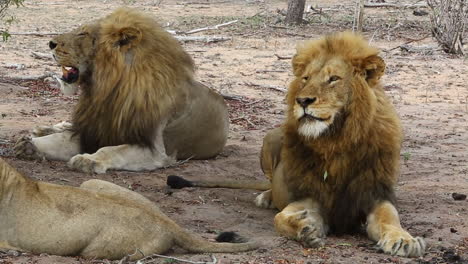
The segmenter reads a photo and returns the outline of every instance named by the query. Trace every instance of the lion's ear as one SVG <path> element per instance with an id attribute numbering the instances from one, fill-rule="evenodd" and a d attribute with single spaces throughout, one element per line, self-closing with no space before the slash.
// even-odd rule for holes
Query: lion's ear
<path id="1" fill-rule="evenodd" d="M 362 71 L 365 76 L 366 81 L 372 86 L 374 84 L 383 76 L 385 69 L 385 64 L 384 60 L 380 57 L 376 55 L 372 55 L 364 59 L 361 66 L 362 67 Z"/>
<path id="2" fill-rule="evenodd" d="M 298 53 L 297 55 L 296 53 L 292 59 L 293 74 L 297 77 L 303 76 L 302 75 L 307 65 L 310 61 L 310 59 L 307 59 L 307 57 Z"/>
<path id="3" fill-rule="evenodd" d="M 138 43 L 141 39 L 142 38 L 142 34 L 140 30 L 136 28 L 132 27 L 127 27 L 120 29 L 118 32 L 118 39 L 116 43 L 114 44 L 117 46 L 124 46 L 130 44 L 134 45 Z"/>

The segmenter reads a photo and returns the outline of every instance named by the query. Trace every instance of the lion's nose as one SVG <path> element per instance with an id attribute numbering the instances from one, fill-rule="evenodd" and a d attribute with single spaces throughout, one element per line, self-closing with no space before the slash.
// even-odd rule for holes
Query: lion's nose
<path id="1" fill-rule="evenodd" d="M 56 48 L 57 45 L 58 44 L 52 41 L 50 41 L 49 44 L 50 49 L 52 49 L 52 50 Z"/>
<path id="2" fill-rule="evenodd" d="M 303 97 L 301 98 L 296 98 L 296 102 L 301 106 L 305 108 L 305 107 L 309 106 L 309 105 L 314 103 L 317 99 L 316 97 L 311 98 L 309 97 Z"/>

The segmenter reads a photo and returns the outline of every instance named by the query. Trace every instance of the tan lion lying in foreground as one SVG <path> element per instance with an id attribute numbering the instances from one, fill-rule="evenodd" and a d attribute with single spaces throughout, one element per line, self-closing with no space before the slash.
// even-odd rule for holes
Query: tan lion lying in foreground
<path id="1" fill-rule="evenodd" d="M 0 158 L 0 248 L 4 248 L 30 252 L 38 254 L 43 253 L 66 256 L 82 256 L 86 258 L 111 259 L 120 259 L 130 254 L 132 260 L 141 258 L 145 255 L 160 254 L 177 245 L 190 252 L 235 252 L 251 250 L 257 247 L 254 242 L 242 243 L 220 243 L 210 242 L 182 228 L 162 213 L 156 205 L 141 195 L 106 181 L 96 180 L 85 181 L 79 188 L 35 181 L 23 176 Z"/>

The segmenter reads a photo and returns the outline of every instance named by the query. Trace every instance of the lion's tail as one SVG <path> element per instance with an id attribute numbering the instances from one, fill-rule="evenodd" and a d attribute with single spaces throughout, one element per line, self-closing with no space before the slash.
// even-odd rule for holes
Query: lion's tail
<path id="1" fill-rule="evenodd" d="M 175 241 L 177 245 L 190 252 L 197 253 L 219 253 L 240 252 L 253 250 L 259 247 L 259 244 L 255 242 L 249 242 L 244 238 L 233 232 L 224 232 L 220 233 L 216 239 L 217 242 L 211 242 L 204 239 L 200 237 L 185 230 L 181 230 L 183 231 L 178 233 L 175 237 Z"/>
<path id="2" fill-rule="evenodd" d="M 242 180 L 237 181 L 231 180 L 232 181 L 227 180 L 213 181 L 190 181 L 183 178 L 179 176 L 171 175 L 167 179 L 167 185 L 175 189 L 179 189 L 187 187 L 194 187 L 217 188 L 243 189 L 251 189 L 264 191 L 270 189 L 271 185 L 269 181 L 264 181 Z"/>

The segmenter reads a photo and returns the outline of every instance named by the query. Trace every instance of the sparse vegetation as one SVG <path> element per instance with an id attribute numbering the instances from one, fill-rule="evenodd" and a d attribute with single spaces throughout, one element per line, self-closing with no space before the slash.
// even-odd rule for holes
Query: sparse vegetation
<path id="1" fill-rule="evenodd" d="M 447 53 L 460 54 L 464 54 L 463 48 L 465 31 L 468 25 L 468 3 L 464 0 L 428 0 L 428 4 L 432 11 L 431 18 L 433 36 Z"/>
<path id="2" fill-rule="evenodd" d="M 18 7 L 23 5 L 24 0 L 0 0 L 0 33 L 2 36 L 3 41 L 7 41 L 10 36 L 11 35 L 8 33 L 8 29 L 9 25 L 16 19 L 12 16 L 7 17 L 9 16 L 7 14 L 7 10 L 10 6 L 14 6 Z"/>

